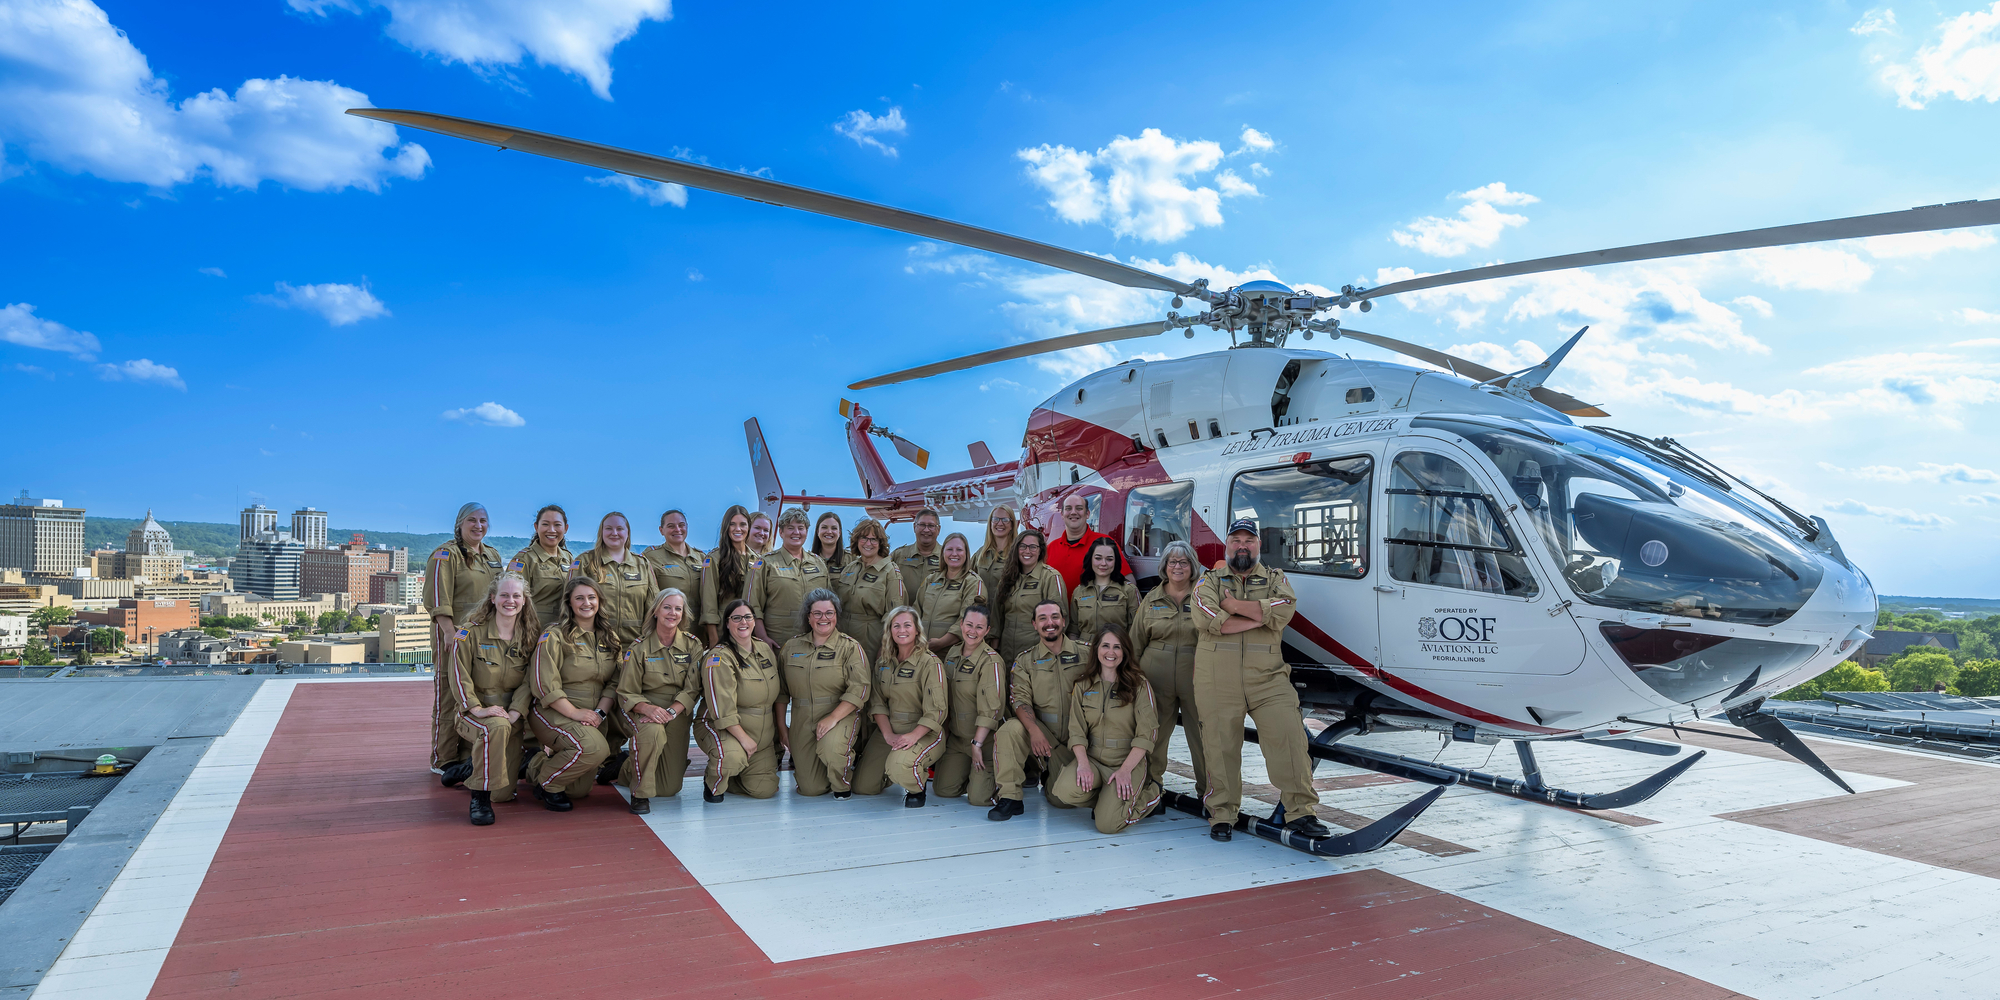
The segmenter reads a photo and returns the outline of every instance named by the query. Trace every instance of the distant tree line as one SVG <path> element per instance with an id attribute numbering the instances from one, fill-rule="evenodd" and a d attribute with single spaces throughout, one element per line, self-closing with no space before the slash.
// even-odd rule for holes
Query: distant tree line
<path id="1" fill-rule="evenodd" d="M 1875 631 L 1915 631 L 1954 634 L 1960 646 L 1956 652 L 1933 647 L 1915 646 L 1871 669 L 1847 660 L 1816 679 L 1777 696 L 1783 700 L 1812 700 L 1829 691 L 1934 691 L 1942 683 L 1946 692 L 1971 697 L 2000 696 L 2000 615 L 1948 620 L 1935 611 L 1920 611 L 1903 614 L 1881 611 Z"/>

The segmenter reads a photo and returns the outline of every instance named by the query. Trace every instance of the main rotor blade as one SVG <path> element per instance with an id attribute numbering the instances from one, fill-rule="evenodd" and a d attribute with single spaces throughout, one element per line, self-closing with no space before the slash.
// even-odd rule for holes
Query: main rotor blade
<path id="1" fill-rule="evenodd" d="M 1927 206 L 1894 212 L 1659 242 L 1453 271 L 1398 281 L 1368 289 L 1354 297 L 1363 299 L 1484 280 L 1604 264 L 1623 263 L 1698 254 L 2000 224 L 2000 199 Z"/>
<path id="2" fill-rule="evenodd" d="M 361 108 L 346 113 L 605 169 L 634 176 L 683 185 L 839 218 L 1014 257 L 1126 286 L 1187 294 L 1195 289 L 1175 279 L 1087 254 L 961 223 L 695 163 L 491 123 L 412 110 Z"/>
<path id="3" fill-rule="evenodd" d="M 1338 335 L 1421 360 L 1477 382 L 1492 382 L 1503 387 L 1510 379 L 1504 373 L 1447 353 L 1402 341 L 1350 329 L 1342 326 Z M 1537 386 L 1529 390 L 1529 394 L 1538 401 L 1569 416 L 1606 417 L 1610 415 L 1594 405 L 1545 386 Z"/>
<path id="4" fill-rule="evenodd" d="M 983 352 L 868 379 L 852 384 L 848 388 L 857 390 L 904 382 L 993 363 L 1094 344 L 1156 336 L 1170 328 L 1165 322 L 1153 322 L 1072 334 Z"/>

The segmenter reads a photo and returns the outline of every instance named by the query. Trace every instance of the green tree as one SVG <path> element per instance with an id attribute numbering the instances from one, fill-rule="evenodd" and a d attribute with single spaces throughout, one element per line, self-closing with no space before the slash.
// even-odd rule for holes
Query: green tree
<path id="1" fill-rule="evenodd" d="M 1969 697 L 1983 697 L 2000 695 L 2000 659 L 1984 659 L 1969 661 L 1961 665 L 1956 686 L 1959 693 Z"/>
<path id="2" fill-rule="evenodd" d="M 32 623 L 46 633 L 49 627 L 62 624 L 70 620 L 72 616 L 72 609 L 64 606 L 50 606 L 37 609 L 31 616 Z"/>
<path id="3" fill-rule="evenodd" d="M 1868 669 L 1850 660 L 1842 662 L 1818 677 L 1777 696 L 1778 700 L 1801 701 L 1818 699 L 1827 691 L 1871 692 L 1892 690 L 1888 679 L 1882 672 Z"/>
<path id="4" fill-rule="evenodd" d="M 89 638 L 89 646 L 96 652 L 111 652 L 122 648 L 125 640 L 122 630 L 111 628 L 99 628 L 91 631 Z"/>
<path id="5" fill-rule="evenodd" d="M 93 662 L 90 652 L 90 643 L 86 640 L 77 642 L 77 650 L 71 665 L 89 665 Z"/>
<path id="6" fill-rule="evenodd" d="M 1938 649 L 1924 649 L 1907 652 L 1884 664 L 1883 670 L 1895 691 L 1932 691 L 1940 682 L 1948 687 L 1956 678 L 1959 668 L 1950 655 Z"/>
<path id="7" fill-rule="evenodd" d="M 1990 636 L 1982 632 L 1972 632 L 1960 635 L 1960 649 L 1952 655 L 1962 664 L 1978 660 L 1990 660 L 2000 657 L 2000 650 Z"/>
<path id="8" fill-rule="evenodd" d="M 314 617 L 310 612 L 304 611 L 299 611 L 294 614 L 293 619 L 293 623 L 299 626 L 308 627 L 314 625 Z"/>
<path id="9" fill-rule="evenodd" d="M 229 638 L 232 634 L 230 630 L 226 628 L 213 626 L 208 626 L 202 630 L 211 637 L 220 638 Z"/>
<path id="10" fill-rule="evenodd" d="M 345 612 L 334 611 L 322 612 L 317 618 L 316 622 L 318 631 L 323 634 L 339 631 L 341 626 L 345 623 L 347 616 Z"/>
<path id="11" fill-rule="evenodd" d="M 22 658 L 24 664 L 30 666 L 46 666 L 54 662 L 54 657 L 49 648 L 41 639 L 30 639 L 23 653 Z"/>

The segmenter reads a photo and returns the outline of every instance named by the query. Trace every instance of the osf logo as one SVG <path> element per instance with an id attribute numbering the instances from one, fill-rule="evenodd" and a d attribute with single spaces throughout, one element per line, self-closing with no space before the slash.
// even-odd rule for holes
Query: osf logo
<path id="1" fill-rule="evenodd" d="M 1478 643 L 1489 644 L 1497 642 L 1495 637 L 1497 618 L 1452 616 L 1439 619 L 1423 617 L 1417 622 L 1420 638 L 1427 640 L 1435 639 L 1450 642 Z"/>

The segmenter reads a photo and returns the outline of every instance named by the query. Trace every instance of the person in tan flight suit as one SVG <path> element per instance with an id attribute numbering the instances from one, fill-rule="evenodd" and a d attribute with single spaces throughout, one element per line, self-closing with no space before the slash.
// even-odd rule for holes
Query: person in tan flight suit
<path id="1" fill-rule="evenodd" d="M 721 643 L 727 631 L 723 626 L 721 608 L 731 600 L 747 600 L 762 562 L 761 555 L 753 550 L 749 537 L 750 514 L 742 505 L 731 505 L 723 515 L 717 547 L 706 554 L 701 572 L 700 624 L 711 648 Z"/>
<path id="2" fill-rule="evenodd" d="M 1095 665 L 1071 688 L 1069 739 L 1073 759 L 1048 786 L 1053 803 L 1063 808 L 1091 806 L 1097 831 L 1113 835 L 1151 814 L 1163 798 L 1160 786 L 1149 778 L 1147 758 L 1157 752 L 1157 715 L 1152 690 L 1134 657 L 1129 655 L 1130 639 L 1122 625 L 1107 622 L 1096 630 L 1091 649 Z"/>
<path id="3" fill-rule="evenodd" d="M 906 809 L 925 806 L 929 767 L 941 756 L 946 739 L 945 718 L 949 709 L 949 696 L 941 661 L 928 649 L 916 609 L 902 605 L 889 613 L 884 644 L 877 659 L 867 711 L 876 727 L 860 757 L 854 789 L 863 794 L 879 794 L 890 781 L 904 788 Z"/>
<path id="4" fill-rule="evenodd" d="M 778 520 L 781 548 L 763 557 L 761 570 L 750 588 L 749 600 L 758 620 L 758 635 L 779 651 L 801 631 L 801 608 L 806 592 L 831 586 L 832 580 L 824 561 L 804 548 L 810 519 L 802 508 L 794 507 L 784 511 Z"/>
<path id="5" fill-rule="evenodd" d="M 1149 778 L 1160 785 L 1168 764 L 1168 748 L 1176 721 L 1183 729 L 1192 763 L 1197 797 L 1206 797 L 1209 784 L 1194 688 L 1194 659 L 1199 636 L 1193 614 L 1193 594 L 1200 565 L 1192 546 L 1179 539 L 1167 545 L 1160 561 L 1161 583 L 1140 600 L 1132 634 L 1136 655 L 1155 694 L 1159 727 L 1156 750 L 1148 756 Z"/>
<path id="6" fill-rule="evenodd" d="M 853 638 L 837 631 L 840 603 L 833 591 L 820 587 L 804 595 L 800 615 L 804 627 L 781 649 L 780 658 L 789 703 L 789 745 L 795 771 L 795 788 L 801 796 L 819 796 L 831 790 L 837 800 L 851 797 L 859 727 L 869 700 L 870 678 L 867 658 Z"/>
<path id="7" fill-rule="evenodd" d="M 594 772 L 611 751 L 603 731 L 616 700 L 613 686 L 625 654 L 609 623 L 598 612 L 600 601 L 595 582 L 577 575 L 564 584 L 562 620 L 540 636 L 530 674 L 534 704 L 529 713 L 531 726 L 544 750 L 529 763 L 528 776 L 538 799 L 551 811 L 570 811 L 573 799 L 587 797 L 594 781 Z"/>
<path id="8" fill-rule="evenodd" d="M 561 590 L 574 557 L 566 545 L 567 515 L 559 505 L 546 505 L 537 512 L 531 541 L 508 560 L 506 570 L 523 576 L 529 586 L 530 602 L 535 609 L 538 621 L 553 622 L 560 617 Z"/>
<path id="9" fill-rule="evenodd" d="M 844 545 L 844 528 L 837 513 L 830 511 L 824 513 L 815 521 L 810 549 L 814 554 L 820 556 L 832 576 L 837 579 L 843 570 L 847 554 Z"/>
<path id="10" fill-rule="evenodd" d="M 737 598 L 722 606 L 719 616 L 728 628 L 724 641 L 710 648 L 702 666 L 703 705 L 694 736 L 708 757 L 703 801 L 721 803 L 727 790 L 759 799 L 773 798 L 779 786 L 778 767 L 789 737 L 776 715 L 785 699 L 784 677 L 770 646 L 754 636 L 755 616 L 746 601 Z"/>
<path id="11" fill-rule="evenodd" d="M 1127 580 L 1122 570 L 1116 542 L 1107 536 L 1093 541 L 1085 556 L 1079 584 L 1069 595 L 1069 626 L 1073 635 L 1086 639 L 1097 634 L 1100 625 L 1112 623 L 1129 630 L 1139 596 L 1136 586 Z"/>
<path id="12" fill-rule="evenodd" d="M 1225 556 L 1195 589 L 1194 618 L 1201 637 L 1195 654 L 1194 685 L 1210 788 L 1203 801 L 1210 814 L 1212 839 L 1227 841 L 1239 816 L 1241 797 L 1241 763 L 1245 715 L 1256 721 L 1259 744 L 1271 783 L 1279 789 L 1286 830 L 1320 839 L 1332 833 L 1314 814 L 1318 802 L 1298 700 L 1281 647 L 1283 632 L 1295 613 L 1295 595 L 1283 572 L 1259 563 L 1260 538 L 1255 520 L 1240 518 L 1232 522 L 1225 541 Z"/>
<path id="13" fill-rule="evenodd" d="M 850 558 L 833 587 L 842 604 L 841 631 L 855 638 L 867 655 L 874 658 L 882 647 L 885 615 L 892 609 L 908 603 L 902 576 L 888 556 L 886 533 L 879 522 L 865 518 L 856 524 L 851 534 Z"/>
<path id="14" fill-rule="evenodd" d="M 473 825 L 491 825 L 495 819 L 492 801 L 512 801 L 516 794 L 516 766 L 521 756 L 525 713 L 530 709 L 532 697 L 527 675 L 538 631 L 537 617 L 529 601 L 529 585 L 525 578 L 511 571 L 498 577 L 480 609 L 457 631 L 448 666 L 457 717 L 456 729 L 472 748 L 472 771 L 463 782 L 471 792 L 470 820 Z"/>
<path id="15" fill-rule="evenodd" d="M 1044 561 L 1045 543 L 1040 531 L 1029 530 L 1019 533 L 1015 548 L 1016 556 L 1003 575 L 998 593 L 1000 617 L 1000 639 L 998 645 L 1003 661 L 1011 663 L 1040 640 L 1035 607 L 1045 601 L 1054 601 L 1067 612 L 1066 588 L 1060 574 Z"/>
<path id="16" fill-rule="evenodd" d="M 931 650 L 940 654 L 961 642 L 958 625 L 966 609 L 975 605 L 986 606 L 987 594 L 983 581 L 970 567 L 969 544 L 963 534 L 953 532 L 939 547 L 942 559 L 941 567 L 913 594 Z"/>
<path id="17" fill-rule="evenodd" d="M 623 644 L 629 646 L 639 638 L 656 591 L 653 568 L 630 548 L 631 535 L 629 521 L 622 513 L 614 511 L 601 518 L 595 544 L 575 559 L 570 568 L 570 575 L 588 577 L 600 586 L 600 612 Z"/>
<path id="18" fill-rule="evenodd" d="M 984 543 L 972 557 L 972 567 L 981 578 L 990 599 L 997 601 L 1002 594 L 1000 585 L 1010 560 L 1014 557 L 1016 545 L 1016 518 L 1012 508 L 997 505 L 990 514 Z"/>
<path id="19" fill-rule="evenodd" d="M 773 531 L 773 520 L 767 515 L 759 511 L 752 513 L 748 533 L 748 545 L 751 552 L 759 556 L 768 554 L 771 550 L 771 539 Z"/>
<path id="20" fill-rule="evenodd" d="M 628 760 L 622 764 L 616 780 L 631 790 L 630 812 L 641 815 L 650 813 L 650 797 L 676 795 L 682 786 L 688 763 L 691 726 L 701 694 L 700 677 L 704 649 L 687 625 L 685 593 L 670 587 L 654 600 L 644 634 L 623 662 L 615 690 L 620 714 L 632 736 L 633 749 Z"/>
<path id="21" fill-rule="evenodd" d="M 1041 640 L 1020 654 L 1011 667 L 1010 704 L 1015 717 L 1004 723 L 995 737 L 997 799 L 987 818 L 1001 822 L 1023 813 L 1022 790 L 1032 757 L 1046 771 L 1071 763 L 1068 723 L 1071 686 L 1091 669 L 1086 645 L 1066 636 L 1063 604 L 1047 599 L 1032 609 Z"/>
<path id="22" fill-rule="evenodd" d="M 933 787 L 943 798 L 966 794 L 969 805 L 990 807 L 996 786 L 993 735 L 1007 712 L 1006 669 L 997 652 L 985 641 L 989 633 L 989 616 L 984 605 L 976 604 L 967 609 L 951 632 L 963 640 L 941 654 L 950 696 L 950 710 L 945 724 L 949 735 L 944 752 L 933 767 Z"/>
<path id="23" fill-rule="evenodd" d="M 425 600 L 432 617 L 432 636 L 434 695 L 431 770 L 442 776 L 447 786 L 464 781 L 473 768 L 466 758 L 468 746 L 458 733 L 446 665 L 459 627 L 480 605 L 503 566 L 498 550 L 484 543 L 490 521 L 485 506 L 475 502 L 462 505 L 454 520 L 454 540 L 433 551 L 426 570 Z"/>
<path id="24" fill-rule="evenodd" d="M 938 513 L 925 508 L 914 517 L 913 530 L 917 541 L 897 548 L 890 553 L 890 559 L 899 569 L 903 577 L 905 592 L 913 602 L 930 576 L 939 571 L 941 564 L 938 540 L 941 528 Z"/>
<path id="25" fill-rule="evenodd" d="M 680 589 L 686 597 L 687 607 L 682 627 L 700 635 L 701 608 L 699 602 L 701 590 L 701 573 L 706 556 L 688 543 L 688 523 L 685 513 L 677 509 L 669 509 L 660 517 L 659 528 L 665 543 L 648 547 L 641 556 L 653 569 L 655 590 Z"/>

